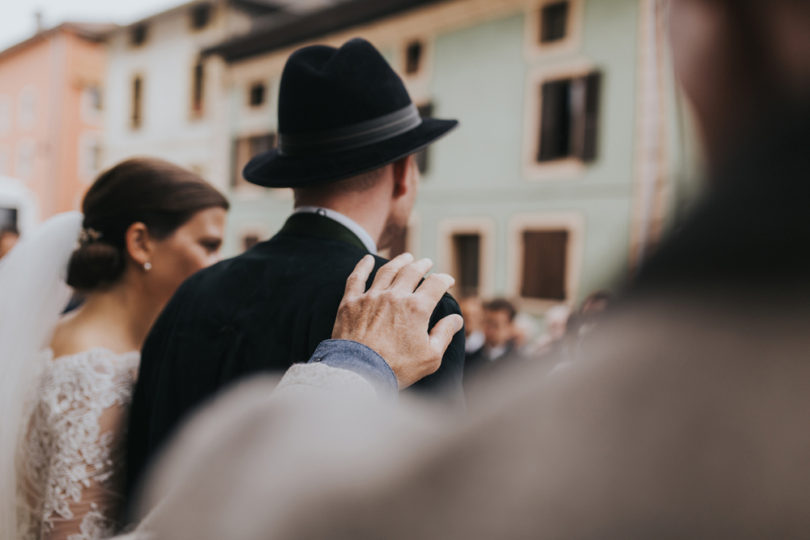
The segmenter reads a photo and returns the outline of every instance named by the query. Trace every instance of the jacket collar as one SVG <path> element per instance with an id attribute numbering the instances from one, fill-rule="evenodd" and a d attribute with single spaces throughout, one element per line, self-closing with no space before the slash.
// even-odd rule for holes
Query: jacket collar
<path id="1" fill-rule="evenodd" d="M 364 251 L 369 251 L 368 248 L 358 236 L 347 227 L 331 218 L 315 213 L 295 213 L 289 217 L 278 234 L 288 234 L 300 236 L 305 236 L 321 238 L 340 241 L 350 244 Z"/>

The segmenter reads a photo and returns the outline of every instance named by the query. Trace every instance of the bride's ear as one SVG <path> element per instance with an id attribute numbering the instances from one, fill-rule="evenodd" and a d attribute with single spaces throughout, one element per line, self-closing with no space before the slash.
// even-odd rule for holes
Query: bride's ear
<path id="1" fill-rule="evenodd" d="M 135 222 L 130 225 L 125 234 L 125 242 L 127 254 L 138 266 L 142 267 L 151 261 L 154 246 L 154 242 L 145 224 L 141 222 Z"/>

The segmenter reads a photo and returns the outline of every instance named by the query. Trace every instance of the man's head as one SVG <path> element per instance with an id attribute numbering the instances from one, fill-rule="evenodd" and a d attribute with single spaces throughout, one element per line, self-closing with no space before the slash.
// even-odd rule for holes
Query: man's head
<path id="1" fill-rule="evenodd" d="M 513 304 L 506 299 L 498 298 L 485 303 L 483 307 L 483 329 L 485 337 L 485 342 L 488 347 L 499 347 L 507 344 L 515 336 L 514 321 L 517 312 Z"/>
<path id="2" fill-rule="evenodd" d="M 792 103 L 807 108 L 810 98 L 810 2 L 805 0 L 668 0 L 671 39 L 676 74 L 695 111 L 705 142 L 708 161 L 714 166 L 724 159 L 740 137 L 745 137 L 777 107 L 785 107 Z"/>
<path id="3" fill-rule="evenodd" d="M 278 147 L 254 157 L 245 168 L 244 175 L 247 180 L 262 186 L 294 188 L 298 201 L 350 196 L 378 188 L 383 183 L 391 193 L 391 226 L 400 226 L 407 219 L 416 191 L 402 188 L 415 185 L 418 175 L 412 155 L 441 137 L 457 126 L 457 121 L 421 117 L 401 79 L 370 42 L 358 38 L 349 41 L 339 48 L 322 45 L 307 46 L 296 51 L 288 58 L 281 79 L 278 104 Z"/>
<path id="4" fill-rule="evenodd" d="M 4 257 L 14 246 L 19 239 L 19 231 L 14 227 L 4 227 L 0 229 L 0 258 Z"/>
<path id="5" fill-rule="evenodd" d="M 333 209 L 349 217 L 362 224 L 374 238 L 379 248 L 383 249 L 389 246 L 392 240 L 400 236 L 407 226 L 418 190 L 420 175 L 415 159 L 410 155 L 385 166 L 345 179 L 334 182 L 328 182 L 294 189 L 295 206 L 317 206 Z"/>

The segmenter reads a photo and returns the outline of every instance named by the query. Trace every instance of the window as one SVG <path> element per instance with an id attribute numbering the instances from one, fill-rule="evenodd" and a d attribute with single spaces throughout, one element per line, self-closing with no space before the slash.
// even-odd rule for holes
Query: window
<path id="1" fill-rule="evenodd" d="M 545 5 L 540 11 L 540 43 L 547 44 L 561 41 L 566 38 L 568 31 L 568 24 L 570 9 L 570 5 L 568 1 L 562 1 Z"/>
<path id="2" fill-rule="evenodd" d="M 101 170 L 102 154 L 102 149 L 99 136 L 92 133 L 85 133 L 79 139 L 79 175 L 81 179 L 88 181 L 92 181 Z"/>
<path id="3" fill-rule="evenodd" d="M 191 26 L 193 29 L 198 30 L 205 28 L 210 23 L 212 12 L 212 6 L 209 4 L 200 4 L 192 8 L 190 12 Z"/>
<path id="4" fill-rule="evenodd" d="M 142 115 L 143 89 L 143 80 L 141 76 L 137 76 L 132 80 L 131 97 L 131 125 L 132 129 L 140 129 L 143 120 Z"/>
<path id="5" fill-rule="evenodd" d="M 100 89 L 96 86 L 90 86 L 85 89 L 85 94 L 89 105 L 93 110 L 98 111 L 102 111 L 102 97 Z"/>
<path id="6" fill-rule="evenodd" d="M 204 100 L 205 80 L 204 64 L 200 61 L 193 67 L 192 74 L 192 78 L 191 113 L 193 118 L 197 118 L 203 115 L 204 109 Z"/>
<path id="7" fill-rule="evenodd" d="M 575 54 L 579 52 L 582 42 L 586 0 L 528 0 L 525 19 L 524 50 L 527 60 L 535 62 L 552 55 Z"/>
<path id="8" fill-rule="evenodd" d="M 585 162 L 591 162 L 596 159 L 601 79 L 601 73 L 592 73 L 585 76 L 547 81 L 540 85 L 540 113 L 539 144 L 537 149 L 536 160 L 541 163 L 570 158 L 575 158 Z"/>
<path id="9" fill-rule="evenodd" d="M 568 252 L 569 230 L 523 230 L 522 235 L 522 265 L 520 279 L 520 296 L 524 298 L 561 301 L 565 301 L 567 297 L 567 285 L 566 281 Z"/>
<path id="10" fill-rule="evenodd" d="M 33 127 L 36 122 L 37 114 L 36 107 L 37 98 L 36 89 L 32 87 L 26 87 L 21 92 L 19 98 L 19 118 L 20 126 L 24 129 L 29 129 Z"/>
<path id="11" fill-rule="evenodd" d="M 131 28 L 130 33 L 130 44 L 135 47 L 142 46 L 146 41 L 148 34 L 148 26 L 145 24 L 139 24 Z"/>
<path id="12" fill-rule="evenodd" d="M 231 183 L 232 187 L 237 188 L 252 185 L 243 178 L 242 173 L 245 166 L 254 156 L 268 151 L 274 148 L 276 140 L 275 134 L 269 133 L 265 134 L 243 137 L 236 139 L 233 146 L 233 167 Z"/>
<path id="13" fill-rule="evenodd" d="M 493 293 L 494 277 L 494 268 L 497 261 L 494 249 L 495 222 L 490 217 L 449 217 L 439 221 L 439 236 L 441 240 L 438 249 L 440 254 L 438 269 L 454 276 L 456 280 L 452 294 L 459 296 L 489 296 Z"/>
<path id="14" fill-rule="evenodd" d="M 415 75 L 421 70 L 423 59 L 424 47 L 421 41 L 416 40 L 408 43 L 405 49 L 405 75 Z"/>
<path id="15" fill-rule="evenodd" d="M 98 123 L 101 118 L 102 107 L 103 107 L 101 90 L 98 86 L 92 85 L 86 87 L 82 90 L 81 101 L 81 105 L 82 117 L 86 123 Z"/>
<path id="16" fill-rule="evenodd" d="M 480 234 L 474 233 L 462 233 L 451 236 L 453 266 L 452 275 L 457 278 L 456 287 L 460 297 L 480 296 L 481 280 L 481 249 L 482 239 Z"/>
<path id="17" fill-rule="evenodd" d="M 250 107 L 258 107 L 264 104 L 266 99 L 266 83 L 259 81 L 255 82 L 250 86 L 248 94 L 248 103 Z"/>
<path id="18" fill-rule="evenodd" d="M 430 161 L 429 160 L 429 145 L 415 154 L 415 159 L 419 170 L 422 175 L 425 175 L 429 170 Z M 418 110 L 421 117 L 432 117 L 434 108 L 433 103 L 427 103 L 418 107 Z"/>

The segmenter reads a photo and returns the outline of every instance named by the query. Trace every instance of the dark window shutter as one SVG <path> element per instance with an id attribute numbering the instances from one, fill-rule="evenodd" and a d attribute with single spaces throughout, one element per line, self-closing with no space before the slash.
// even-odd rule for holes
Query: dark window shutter
<path id="1" fill-rule="evenodd" d="M 551 230 L 547 231 L 523 231 L 523 259 L 521 296 L 525 298 L 543 299 L 563 301 L 566 297 L 566 278 L 567 253 L 569 233 L 565 230 Z"/>
<path id="2" fill-rule="evenodd" d="M 252 84 L 249 90 L 249 95 L 248 100 L 250 107 L 257 107 L 263 105 L 265 101 L 266 97 L 266 85 L 262 82 L 257 82 Z"/>
<path id="3" fill-rule="evenodd" d="M 192 86 L 192 92 L 191 109 L 193 114 L 201 114 L 203 110 L 204 94 L 204 82 L 205 78 L 204 65 L 201 61 L 194 66 L 192 76 L 193 81 Z"/>
<path id="4" fill-rule="evenodd" d="M 563 1 L 547 5 L 541 11 L 541 29 L 540 42 L 544 44 L 559 41 L 566 37 L 567 31 L 569 12 L 569 1 Z"/>
<path id="5" fill-rule="evenodd" d="M 423 52 L 423 47 L 422 43 L 418 41 L 415 41 L 408 44 L 406 48 L 405 73 L 411 75 L 417 73 L 421 67 Z"/>
<path id="6" fill-rule="evenodd" d="M 207 26 L 211 20 L 212 8 L 211 4 L 199 4 L 201 5 L 194 6 L 191 11 L 191 25 L 193 29 L 201 29 Z"/>
<path id="7" fill-rule="evenodd" d="M 132 87 L 132 101 L 131 122 L 131 126 L 136 129 L 140 127 L 142 122 L 142 105 L 143 83 L 142 78 L 139 76 L 133 80 Z"/>
<path id="8" fill-rule="evenodd" d="M 571 124 L 570 126 L 571 108 L 570 98 L 571 80 L 548 81 L 541 86 L 541 95 L 540 142 L 537 159 L 542 162 L 567 157 L 570 153 Z"/>
<path id="9" fill-rule="evenodd" d="M 595 160 L 597 156 L 601 93 L 602 79 L 602 73 L 596 72 L 586 76 L 583 80 L 585 89 L 584 96 L 584 112 L 581 151 L 578 157 L 584 162 L 590 162 Z"/>
<path id="10" fill-rule="evenodd" d="M 457 287 L 462 296 L 473 296 L 478 295 L 480 286 L 480 253 L 481 235 L 472 233 L 474 234 L 454 234 L 452 239 L 455 263 L 454 274 L 457 279 Z"/>

